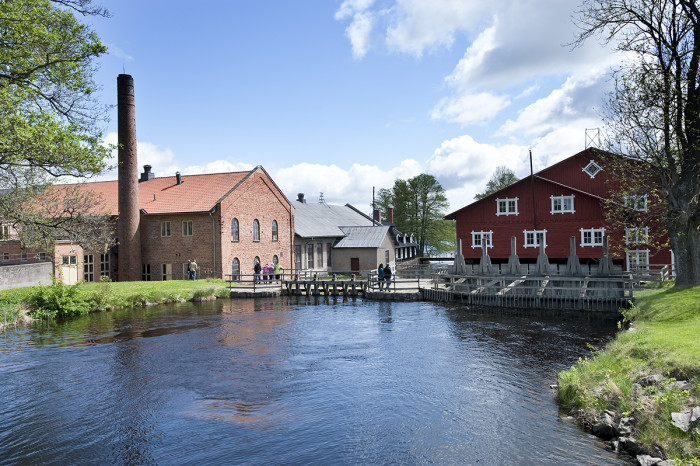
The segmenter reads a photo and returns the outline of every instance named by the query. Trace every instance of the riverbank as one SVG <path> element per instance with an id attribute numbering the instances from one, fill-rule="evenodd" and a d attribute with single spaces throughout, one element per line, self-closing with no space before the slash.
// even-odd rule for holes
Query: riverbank
<path id="1" fill-rule="evenodd" d="M 610 447 L 618 452 L 631 454 L 642 464 L 657 464 L 662 460 L 673 460 L 675 464 L 700 465 L 700 351 L 700 286 L 682 290 L 670 288 L 648 289 L 638 293 L 635 307 L 623 312 L 624 320 L 620 326 L 626 329 L 604 348 L 594 348 L 591 357 L 579 359 L 577 364 L 558 375 L 559 401 L 589 430 L 600 437 L 611 441 Z"/>
<path id="2" fill-rule="evenodd" d="M 123 307 L 140 307 L 175 302 L 210 299 L 229 296 L 229 283 L 219 279 L 205 279 L 203 280 L 185 280 L 138 282 L 109 282 L 81 283 L 74 285 L 64 285 L 57 282 L 53 285 L 31 287 L 0 291 L 0 331 L 20 323 L 42 318 L 68 316 Z"/>

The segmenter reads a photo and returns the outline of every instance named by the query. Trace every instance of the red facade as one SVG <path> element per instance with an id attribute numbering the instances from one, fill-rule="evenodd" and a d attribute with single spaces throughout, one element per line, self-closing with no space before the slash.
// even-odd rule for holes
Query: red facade
<path id="1" fill-rule="evenodd" d="M 593 149 L 587 149 L 537 173 L 452 213 L 444 217 L 456 221 L 457 238 L 462 241 L 462 253 L 468 263 L 478 263 L 482 253 L 481 242 L 487 242 L 489 256 L 494 263 L 506 263 L 511 253 L 511 237 L 516 237 L 516 252 L 522 263 L 535 262 L 539 252 L 539 240 L 544 239 L 545 251 L 551 263 L 565 263 L 570 253 L 570 237 L 575 237 L 576 253 L 582 263 L 597 261 L 603 255 L 602 236 L 608 237 L 611 255 L 614 261 L 626 267 L 630 259 L 653 264 L 671 264 L 671 252 L 667 249 L 657 250 L 645 245 L 635 245 L 633 251 L 626 252 L 624 231 L 614 231 L 605 219 L 602 201 L 610 197 L 610 191 L 620 181 L 607 178 L 615 176 L 606 161 L 614 155 Z"/>

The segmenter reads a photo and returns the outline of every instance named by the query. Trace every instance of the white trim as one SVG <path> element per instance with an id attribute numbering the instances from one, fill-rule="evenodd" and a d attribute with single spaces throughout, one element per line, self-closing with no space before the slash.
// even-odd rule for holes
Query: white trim
<path id="1" fill-rule="evenodd" d="M 471 231 L 472 241 L 471 245 L 472 249 L 481 249 L 482 247 L 481 241 L 485 238 L 487 238 L 487 248 L 494 248 L 493 241 L 493 230 L 490 231 Z M 478 246 L 475 241 L 478 236 L 480 238 L 479 242 Z"/>
<path id="2" fill-rule="evenodd" d="M 504 199 L 497 198 L 496 201 L 497 207 L 496 212 L 496 216 L 519 215 L 518 206 L 518 197 L 513 198 L 502 198 Z M 510 203 L 512 200 L 515 204 L 515 210 L 510 212 Z M 501 211 L 501 203 L 504 207 L 504 211 Z"/>
<path id="3" fill-rule="evenodd" d="M 626 263 L 627 271 L 631 271 L 631 264 L 630 257 L 635 255 L 636 261 L 638 266 L 648 268 L 649 264 L 649 249 L 643 250 L 626 250 Z M 639 261 L 639 253 L 642 253 L 646 255 L 646 261 L 640 264 Z"/>
<path id="4" fill-rule="evenodd" d="M 644 194 L 642 195 L 628 195 L 624 196 L 625 206 L 639 212 L 648 212 L 648 194 Z M 644 199 L 643 207 L 640 208 L 638 205 L 640 199 Z"/>
<path id="5" fill-rule="evenodd" d="M 648 244 L 649 234 L 649 227 L 633 227 L 629 228 L 625 228 L 625 245 L 641 245 Z M 630 238 L 633 234 L 634 238 Z M 641 235 L 644 238 L 640 238 Z M 630 240 L 633 239 L 633 241 Z"/>
<path id="6" fill-rule="evenodd" d="M 574 204 L 574 194 L 566 196 L 562 195 L 563 196 L 550 196 L 551 202 L 551 207 L 550 214 L 575 213 Z M 560 210 L 555 210 L 555 201 L 560 201 Z M 565 210 L 565 201 L 570 200 L 570 208 Z"/>
<path id="7" fill-rule="evenodd" d="M 589 164 L 588 164 L 581 170 L 583 171 L 590 176 L 591 179 L 595 178 L 595 177 L 602 169 L 594 160 L 590 160 Z M 596 168 L 595 173 L 591 174 L 588 168 L 592 166 Z"/>
<path id="8" fill-rule="evenodd" d="M 580 234 L 581 232 L 580 241 L 580 247 L 595 247 L 603 245 L 603 239 L 605 236 L 605 228 L 594 228 L 588 229 L 580 228 Z M 584 241 L 584 237 L 585 233 L 590 233 L 590 238 L 592 240 L 588 243 Z M 601 233 L 600 237 L 600 241 L 596 241 L 596 233 Z"/>
<path id="9" fill-rule="evenodd" d="M 547 230 L 523 230 L 524 238 L 523 247 L 528 248 L 538 248 L 540 247 L 539 243 L 537 239 L 538 234 L 542 234 L 543 239 L 545 248 L 547 247 L 547 240 L 546 236 Z M 528 234 L 533 234 L 535 242 L 530 244 L 528 241 Z"/>

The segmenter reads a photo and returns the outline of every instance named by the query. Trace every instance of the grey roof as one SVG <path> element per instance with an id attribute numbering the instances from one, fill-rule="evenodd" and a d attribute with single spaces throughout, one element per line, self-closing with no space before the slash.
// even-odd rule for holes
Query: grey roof
<path id="1" fill-rule="evenodd" d="M 376 248 L 380 247 L 390 227 L 388 226 L 344 226 L 340 228 L 346 236 L 333 247 L 338 248 Z"/>
<path id="2" fill-rule="evenodd" d="M 321 203 L 315 203 L 311 204 L 298 202 L 293 202 L 295 230 L 296 235 L 306 238 L 335 237 L 344 237 L 345 233 L 339 228 L 347 226 L 371 226 L 375 224 L 372 219 L 349 206 L 330 205 Z"/>

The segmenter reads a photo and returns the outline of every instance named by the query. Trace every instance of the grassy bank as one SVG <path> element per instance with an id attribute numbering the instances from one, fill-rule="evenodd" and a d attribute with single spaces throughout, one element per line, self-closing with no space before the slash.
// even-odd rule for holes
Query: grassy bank
<path id="1" fill-rule="evenodd" d="M 700 286 L 682 290 L 669 288 L 648 290 L 639 293 L 636 306 L 624 314 L 626 322 L 632 321 L 629 330 L 621 331 L 615 340 L 602 349 L 593 349 L 592 357 L 580 359 L 577 365 L 559 374 L 559 400 L 589 427 L 599 421 L 607 410 L 616 413 L 618 417 L 632 417 L 633 437 L 653 456 L 660 454 L 681 464 L 700 464 L 700 425 L 686 433 L 671 423 L 671 414 L 700 405 Z M 650 384 L 640 383 L 640 379 L 650 375 L 661 375 L 663 380 Z M 687 380 L 688 384 L 674 383 Z"/>
<path id="2" fill-rule="evenodd" d="M 229 292 L 227 281 L 214 279 L 195 280 L 185 280 L 142 282 L 114 282 L 82 283 L 75 285 L 67 285 L 57 282 L 52 285 L 32 287 L 0 291 L 0 329 L 10 326 L 27 319 L 62 317 L 121 307 L 136 307 L 159 303 L 176 302 L 216 296 L 227 297 Z"/>

